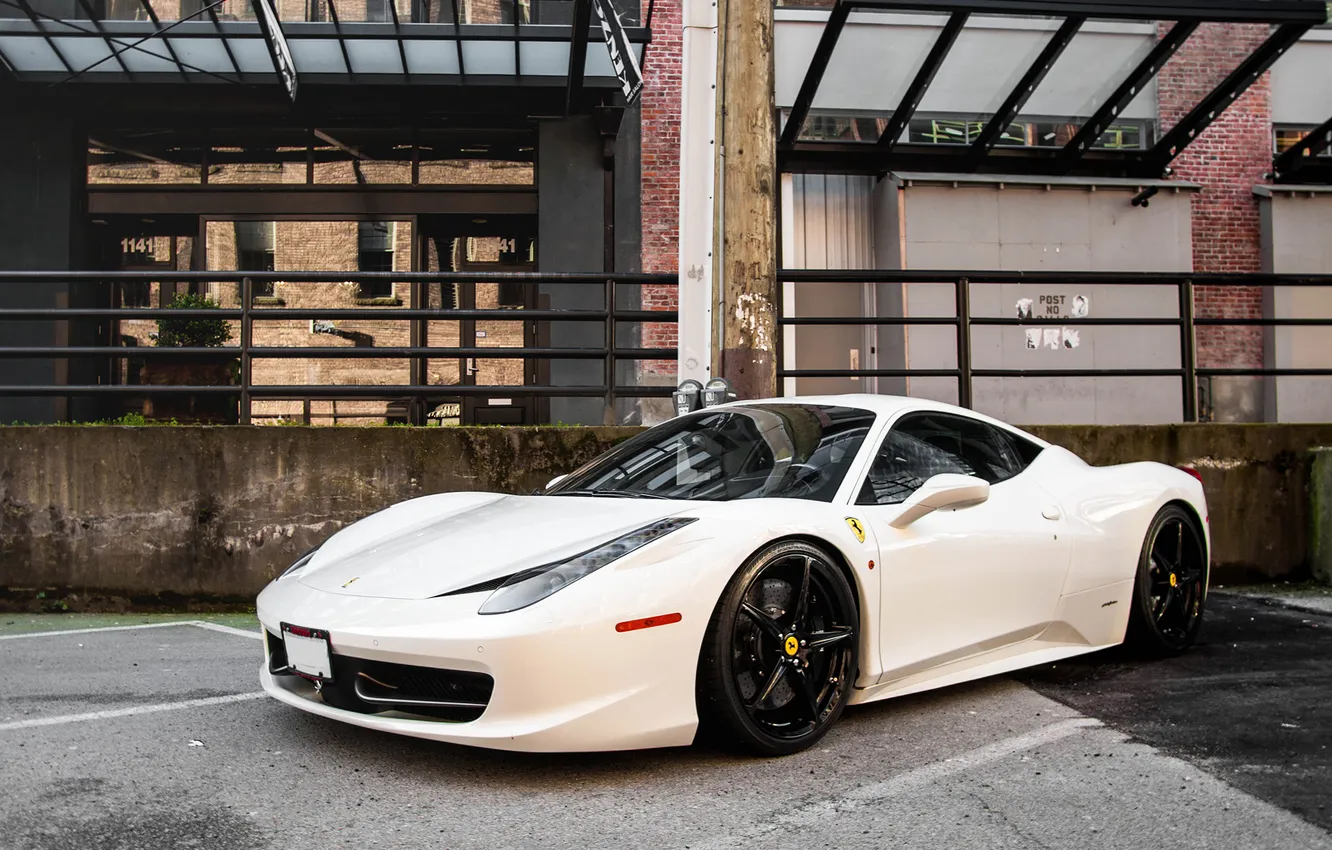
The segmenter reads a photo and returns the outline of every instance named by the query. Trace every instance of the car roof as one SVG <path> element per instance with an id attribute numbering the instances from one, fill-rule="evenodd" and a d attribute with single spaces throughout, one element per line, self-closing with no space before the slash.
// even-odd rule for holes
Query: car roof
<path id="1" fill-rule="evenodd" d="M 1047 442 L 1017 427 L 969 409 L 928 399 L 891 395 L 861 393 L 854 394 L 802 396 L 749 400 L 732 402 L 731 405 L 783 404 L 805 404 L 850 407 L 868 410 L 883 418 L 894 418 L 903 413 L 920 411 L 949 413 L 969 417 L 1016 433 L 1042 446 L 1050 446 Z"/>

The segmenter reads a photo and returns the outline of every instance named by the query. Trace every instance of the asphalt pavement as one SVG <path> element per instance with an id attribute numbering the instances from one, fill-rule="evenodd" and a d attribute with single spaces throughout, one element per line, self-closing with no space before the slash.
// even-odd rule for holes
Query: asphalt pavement
<path id="1" fill-rule="evenodd" d="M 1201 645 L 1179 658 L 1154 662 L 1109 653 L 852 710 L 812 752 L 764 761 L 701 748 L 610 754 L 537 756 L 477 750 L 390 736 L 307 715 L 258 694 L 259 641 L 251 625 L 234 620 L 181 624 L 98 621 L 92 631 L 50 631 L 53 621 L 0 621 L 0 846 L 20 850 L 183 848 L 239 850 L 301 846 L 373 848 L 639 847 L 736 848 L 1332 848 L 1326 800 L 1332 797 L 1332 617 L 1214 593 Z"/>

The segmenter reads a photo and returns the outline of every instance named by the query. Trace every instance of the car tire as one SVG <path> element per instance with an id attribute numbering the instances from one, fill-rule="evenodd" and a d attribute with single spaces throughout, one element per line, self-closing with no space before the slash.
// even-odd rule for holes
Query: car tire
<path id="1" fill-rule="evenodd" d="M 849 698 L 857 670 L 859 627 L 855 596 L 837 561 L 825 549 L 800 540 L 772 544 L 751 557 L 729 582 L 709 622 L 699 660 L 697 700 L 702 738 L 764 756 L 788 755 L 806 749 L 822 738 L 839 718 Z"/>
<path id="2" fill-rule="evenodd" d="M 1132 603 L 1125 644 L 1147 656 L 1164 657 L 1175 655 L 1189 648 L 1196 641 L 1202 622 L 1209 578 L 1209 560 L 1205 541 L 1194 515 L 1178 503 L 1165 506 L 1155 515 L 1145 535 L 1136 572 Z"/>

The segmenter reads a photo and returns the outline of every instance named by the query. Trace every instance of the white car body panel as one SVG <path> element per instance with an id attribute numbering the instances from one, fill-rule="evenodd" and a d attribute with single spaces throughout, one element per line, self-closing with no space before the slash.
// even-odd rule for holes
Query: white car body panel
<path id="1" fill-rule="evenodd" d="M 1205 499 L 1200 482 L 1181 470 L 1152 462 L 1094 469 L 1064 450 L 974 412 L 922 400 L 867 395 L 771 400 L 776 403 L 839 405 L 873 411 L 877 420 L 832 502 L 752 498 L 730 502 L 456 493 L 417 498 L 371 516 L 333 535 L 300 572 L 273 582 L 258 598 L 257 613 L 266 631 L 279 636 L 284 623 L 328 631 L 332 652 L 353 658 L 490 674 L 494 691 L 479 719 L 457 723 L 398 713 L 364 714 L 332 707 L 303 679 L 260 671 L 264 690 L 291 706 L 360 726 L 455 743 L 524 751 L 590 751 L 688 745 L 696 733 L 695 681 L 700 649 L 710 618 L 727 584 L 746 559 L 776 540 L 807 537 L 844 560 L 859 602 L 860 672 L 850 702 L 868 702 L 1018 669 L 1118 644 L 1124 639 L 1138 558 L 1149 523 L 1163 505 L 1178 500 L 1197 513 L 1210 552 Z M 899 415 L 922 410 L 949 412 L 996 425 L 1045 448 L 1023 474 L 991 486 L 989 500 L 973 507 L 933 512 L 901 530 L 889 525 L 903 507 L 853 504 L 880 442 Z M 477 614 L 489 592 L 447 594 L 531 567 L 558 562 L 660 519 L 683 516 L 698 520 L 615 561 L 527 608 L 496 615 Z M 679 623 L 620 633 L 616 623 L 679 613 Z M 851 530 L 848 517 L 863 524 L 864 541 Z"/>

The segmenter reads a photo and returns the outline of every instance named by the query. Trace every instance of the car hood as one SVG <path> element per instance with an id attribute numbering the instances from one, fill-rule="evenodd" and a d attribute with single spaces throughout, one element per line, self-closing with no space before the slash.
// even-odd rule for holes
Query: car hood
<path id="1" fill-rule="evenodd" d="M 643 499 L 560 496 L 511 496 L 477 493 L 456 493 L 413 499 L 361 520 L 330 537 L 296 578 L 303 584 L 326 592 L 357 596 L 408 599 L 429 598 L 573 556 L 661 518 L 676 515 L 690 507 L 688 503 Z"/>

